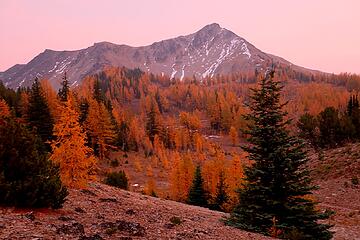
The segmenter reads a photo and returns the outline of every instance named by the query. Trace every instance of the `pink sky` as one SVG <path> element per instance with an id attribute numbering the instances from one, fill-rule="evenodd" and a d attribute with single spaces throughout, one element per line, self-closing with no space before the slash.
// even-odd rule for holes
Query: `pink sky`
<path id="1" fill-rule="evenodd" d="M 0 0 L 0 72 L 5 70 L 17 63 L 26 63 L 45 49 L 64 50 L 71 50 L 85 48 L 96 42 L 104 41 L 135 46 L 148 45 L 153 42 L 195 32 L 205 25 L 211 23 L 216 22 L 247 40 L 263 51 L 280 56 L 298 65 L 330 72 L 349 72 L 360 73 L 360 0 L 257 0 L 223 0 L 219 1 L 211 0 L 93 0 Z"/>

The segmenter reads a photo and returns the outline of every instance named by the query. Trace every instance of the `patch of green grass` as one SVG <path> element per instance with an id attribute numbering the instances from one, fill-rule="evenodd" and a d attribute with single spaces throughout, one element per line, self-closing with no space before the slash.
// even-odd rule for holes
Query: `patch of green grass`
<path id="1" fill-rule="evenodd" d="M 116 233 L 117 229 L 116 227 L 111 227 L 113 228 L 107 228 L 105 231 L 106 234 L 111 235 L 115 233 Z"/>
<path id="2" fill-rule="evenodd" d="M 180 225 L 182 222 L 183 221 L 179 218 L 180 217 L 174 216 L 170 218 L 170 222 L 175 225 Z"/>

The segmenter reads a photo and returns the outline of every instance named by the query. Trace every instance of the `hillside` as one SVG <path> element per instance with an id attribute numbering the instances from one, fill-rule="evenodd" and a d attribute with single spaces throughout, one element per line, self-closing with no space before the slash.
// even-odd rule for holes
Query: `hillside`
<path id="1" fill-rule="evenodd" d="M 226 226 L 219 220 L 226 215 L 222 213 L 171 201 L 146 196 L 136 193 L 119 190 L 99 183 L 91 183 L 88 190 L 71 190 L 64 208 L 60 210 L 23 210 L 8 208 L 0 208 L 0 239 L 118 239 L 128 240 L 133 239 L 253 239 L 272 239 L 261 235 L 250 233 Z M 176 220 L 170 220 L 177 216 L 181 222 L 177 225 Z"/>
<path id="2" fill-rule="evenodd" d="M 182 80 L 186 77 L 201 79 L 214 76 L 218 74 L 253 73 L 257 70 L 262 72 L 270 64 L 274 63 L 300 73 L 319 73 L 292 64 L 284 59 L 261 51 L 243 38 L 215 23 L 206 26 L 195 33 L 153 43 L 149 46 L 133 47 L 126 45 L 119 45 L 107 42 L 96 43 L 88 48 L 74 51 L 56 51 L 47 49 L 26 64 L 18 64 L 0 74 L 0 78 L 6 86 L 13 88 L 30 86 L 35 77 L 49 79 L 53 86 L 57 89 L 65 71 L 67 72 L 69 80 L 72 86 L 77 86 L 85 76 L 97 73 L 107 66 L 124 66 L 128 68 L 140 68 L 142 71 L 161 75 L 165 75 Z"/>
<path id="3" fill-rule="evenodd" d="M 356 143 L 352 144 L 349 144 L 343 147 L 316 152 L 314 151 L 310 153 L 310 168 L 313 172 L 312 175 L 316 184 L 321 188 L 315 192 L 316 199 L 321 202 L 320 207 L 326 209 L 330 209 L 336 212 L 330 221 L 335 225 L 333 229 L 336 233 L 334 239 L 360 239 L 360 186 L 359 182 L 360 174 L 360 143 Z"/>
<path id="4" fill-rule="evenodd" d="M 44 209 L 38 210 L 6 208 L 0 207 L 0 239 L 150 239 L 272 239 L 256 234 L 250 233 L 226 226 L 219 220 L 227 214 L 163 199 L 155 198 L 137 193 L 120 190 L 100 183 L 91 183 L 88 190 L 78 190 L 70 189 L 70 194 L 62 210 L 50 210 Z M 331 209 L 337 213 L 330 219 L 330 223 L 336 225 L 331 229 L 335 231 L 334 240 L 354 240 L 360 238 L 360 195 L 359 186 L 351 182 L 351 176 L 358 176 L 360 163 L 357 154 L 360 149 L 360 144 L 353 144 L 343 147 L 324 151 L 320 161 L 317 153 L 310 153 L 313 176 L 320 188 L 315 195 L 316 199 L 321 200 L 320 209 Z M 179 217 L 182 222 L 178 225 L 171 223 L 172 217 Z"/>

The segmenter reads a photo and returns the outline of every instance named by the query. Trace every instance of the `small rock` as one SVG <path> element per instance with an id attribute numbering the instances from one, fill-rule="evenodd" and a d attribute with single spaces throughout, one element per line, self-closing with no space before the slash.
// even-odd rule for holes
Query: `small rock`
<path id="1" fill-rule="evenodd" d="M 81 240 L 103 240 L 103 238 L 98 234 L 94 234 L 96 235 L 88 236 L 82 236 L 78 239 Z"/>
<path id="2" fill-rule="evenodd" d="M 58 233 L 56 234 L 64 234 L 79 235 L 83 235 L 85 233 L 83 225 L 79 223 L 75 222 L 76 223 L 68 224 L 64 224 L 57 228 L 56 232 Z"/>
<path id="3" fill-rule="evenodd" d="M 132 209 L 128 209 L 128 211 L 127 209 L 125 213 L 129 215 L 134 215 L 135 213 L 136 212 Z"/>
<path id="4" fill-rule="evenodd" d="M 35 216 L 33 212 L 29 212 L 31 213 L 27 213 L 26 212 L 25 217 L 32 221 L 36 220 L 35 219 Z"/>
<path id="5" fill-rule="evenodd" d="M 115 228 L 116 227 L 116 223 L 110 222 L 104 222 L 100 224 L 100 227 L 105 228 Z"/>
<path id="6" fill-rule="evenodd" d="M 43 238 L 43 236 L 37 236 L 35 235 L 31 237 L 31 240 L 42 240 Z"/>
<path id="7" fill-rule="evenodd" d="M 78 207 L 77 206 L 74 210 L 79 213 L 85 213 L 85 210 L 81 209 L 83 208 Z"/>
<path id="8" fill-rule="evenodd" d="M 209 233 L 205 230 L 198 229 L 194 229 L 193 232 L 196 233 L 207 234 Z"/>
<path id="9" fill-rule="evenodd" d="M 113 198 L 100 198 L 100 200 L 99 198 L 100 202 L 117 202 L 117 199 Z"/>
<path id="10" fill-rule="evenodd" d="M 64 221 L 68 221 L 75 220 L 73 218 L 66 216 L 62 215 L 64 216 L 61 216 L 57 219 L 59 220 Z"/>
<path id="11" fill-rule="evenodd" d="M 172 229 L 175 225 L 171 223 L 166 223 L 165 225 L 164 223 L 164 228 L 168 229 Z"/>
<path id="12" fill-rule="evenodd" d="M 138 223 L 129 222 L 121 220 L 117 220 L 119 221 L 116 221 L 117 226 L 120 231 L 125 231 L 129 233 L 130 235 L 134 236 L 138 236 L 143 237 L 145 234 L 145 228 L 143 227 Z"/>
<path id="13" fill-rule="evenodd" d="M 82 189 L 81 192 L 88 195 L 93 196 L 97 196 L 95 193 L 87 189 Z"/>

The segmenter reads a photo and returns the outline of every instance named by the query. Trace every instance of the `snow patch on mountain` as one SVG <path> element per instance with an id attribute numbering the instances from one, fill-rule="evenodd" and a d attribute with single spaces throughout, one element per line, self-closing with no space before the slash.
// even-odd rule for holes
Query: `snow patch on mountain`
<path id="1" fill-rule="evenodd" d="M 172 71 L 171 78 L 172 80 L 175 76 L 177 72 L 178 71 L 174 68 L 175 66 L 175 64 L 172 65 Z"/>
<path id="2" fill-rule="evenodd" d="M 249 59 L 250 59 L 252 55 L 251 54 L 248 48 L 246 43 L 244 42 L 241 47 L 241 50 L 244 52 L 241 54 L 247 55 Z"/>
<path id="3" fill-rule="evenodd" d="M 182 73 L 180 79 L 180 81 L 182 81 L 185 75 L 185 65 L 183 65 L 182 69 Z"/>
<path id="4" fill-rule="evenodd" d="M 60 62 L 56 62 L 54 66 L 51 70 L 47 71 L 50 73 L 54 71 L 57 67 L 59 63 Z"/>

